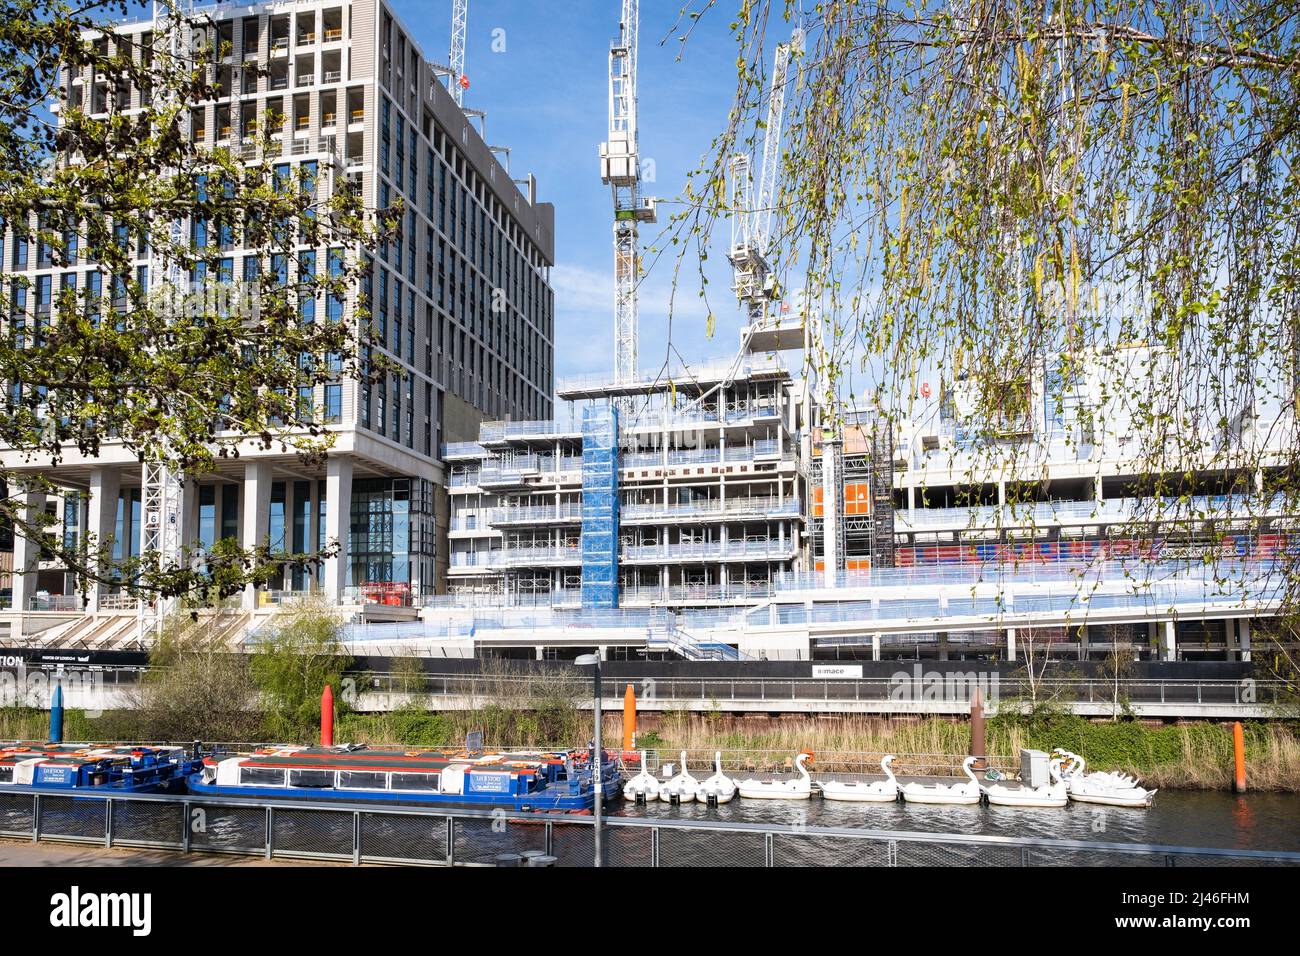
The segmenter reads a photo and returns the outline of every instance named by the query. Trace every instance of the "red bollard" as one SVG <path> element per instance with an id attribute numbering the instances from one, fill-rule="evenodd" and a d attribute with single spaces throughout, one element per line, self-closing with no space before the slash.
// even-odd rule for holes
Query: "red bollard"
<path id="1" fill-rule="evenodd" d="M 321 746 L 329 747 L 333 745 L 333 735 L 334 709 L 332 689 L 327 683 L 324 688 L 321 698 L 320 737 Z"/>

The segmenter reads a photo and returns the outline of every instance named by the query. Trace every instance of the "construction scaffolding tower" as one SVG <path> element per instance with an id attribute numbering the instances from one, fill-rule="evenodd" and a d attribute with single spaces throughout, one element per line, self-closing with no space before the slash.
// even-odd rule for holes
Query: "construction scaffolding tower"
<path id="1" fill-rule="evenodd" d="M 833 469 L 840 471 L 840 481 L 832 483 L 839 489 L 838 500 L 831 503 L 840 515 L 839 532 L 831 550 L 836 571 L 894 567 L 893 436 L 888 423 L 851 413 L 844 424 L 842 438 L 835 442 L 822 442 L 815 447 L 810 477 L 813 494 L 813 506 L 810 525 L 814 568 L 824 569 L 827 551 L 824 539 L 826 504 L 823 486 L 823 454 L 830 450 Z"/>
<path id="2" fill-rule="evenodd" d="M 583 421 L 581 550 L 582 554 L 581 602 L 582 608 L 607 609 L 618 607 L 619 492 L 618 487 L 618 413 L 613 406 L 585 408 Z"/>

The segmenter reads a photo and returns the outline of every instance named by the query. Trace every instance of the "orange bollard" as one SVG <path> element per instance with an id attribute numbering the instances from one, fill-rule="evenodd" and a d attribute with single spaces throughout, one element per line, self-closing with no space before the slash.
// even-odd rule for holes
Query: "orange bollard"
<path id="1" fill-rule="evenodd" d="M 1233 726 L 1234 768 L 1234 793 L 1244 793 L 1247 787 L 1246 780 L 1244 748 L 1244 732 L 1241 724 L 1238 720 Z"/>
<path id="2" fill-rule="evenodd" d="M 628 752 L 632 751 L 635 745 L 636 717 L 636 698 L 633 686 L 629 682 L 626 686 L 624 697 L 623 730 L 623 751 Z"/>
<path id="3" fill-rule="evenodd" d="M 320 737 L 321 746 L 328 747 L 333 745 L 333 729 L 334 707 L 332 689 L 327 683 L 324 688 L 321 698 Z"/>

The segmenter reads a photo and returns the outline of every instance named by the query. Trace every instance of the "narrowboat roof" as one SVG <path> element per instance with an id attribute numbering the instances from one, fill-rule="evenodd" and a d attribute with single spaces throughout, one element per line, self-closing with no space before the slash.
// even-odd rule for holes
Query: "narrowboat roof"
<path id="1" fill-rule="evenodd" d="M 162 756 L 184 750 L 180 747 L 143 747 L 128 745 L 117 745 L 59 744 L 32 742 L 16 742 L 0 745 L 0 764 L 16 763 L 35 758 L 50 760 L 85 762 L 104 759 L 128 759 L 132 757 L 152 754 Z"/>
<path id="2" fill-rule="evenodd" d="M 437 772 L 452 764 L 464 764 L 471 768 L 527 770 L 546 765 L 563 764 L 565 753 L 534 753 L 516 752 L 476 754 L 416 749 L 407 750 L 358 748 L 354 749 L 312 747 L 297 749 L 289 748 L 260 751 L 252 754 L 234 755 L 242 758 L 242 765 L 251 767 L 421 772 Z M 215 765 L 231 755 L 206 757 L 205 764 Z"/>

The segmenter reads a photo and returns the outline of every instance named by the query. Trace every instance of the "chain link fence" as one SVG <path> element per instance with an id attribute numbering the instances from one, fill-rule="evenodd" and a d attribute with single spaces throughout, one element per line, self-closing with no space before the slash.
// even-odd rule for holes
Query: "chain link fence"
<path id="1" fill-rule="evenodd" d="M 0 838 L 91 844 L 332 861 L 355 864 L 593 866 L 596 849 L 595 821 L 592 816 L 423 807 L 390 808 L 372 804 L 316 806 L 299 802 L 198 799 L 181 795 L 69 795 L 40 790 L 0 794 Z M 662 867 L 1029 866 L 1300 866 L 1300 853 L 878 830 L 850 828 L 616 817 L 601 823 L 601 865 Z"/>

